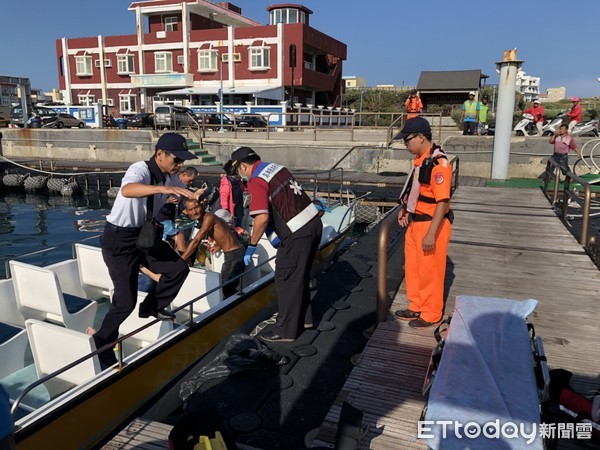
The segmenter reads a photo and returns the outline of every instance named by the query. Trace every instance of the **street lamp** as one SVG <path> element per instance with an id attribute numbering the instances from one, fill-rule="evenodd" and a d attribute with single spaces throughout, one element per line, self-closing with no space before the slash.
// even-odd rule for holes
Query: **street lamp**
<path id="1" fill-rule="evenodd" d="M 219 73 L 220 75 L 220 87 L 219 91 L 220 111 L 220 127 L 219 132 L 222 133 L 225 131 L 223 125 L 223 64 L 222 55 L 219 53 L 217 53 L 219 59 L 220 65 Z"/>

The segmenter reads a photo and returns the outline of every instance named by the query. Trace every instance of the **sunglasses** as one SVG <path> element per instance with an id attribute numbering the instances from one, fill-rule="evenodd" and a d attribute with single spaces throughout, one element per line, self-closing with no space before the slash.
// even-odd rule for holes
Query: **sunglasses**
<path id="1" fill-rule="evenodd" d="M 410 137 L 405 138 L 404 141 L 405 145 L 409 143 L 410 141 L 418 136 L 418 134 L 416 135 L 414 135 Z"/>
<path id="2" fill-rule="evenodd" d="M 175 156 L 176 155 L 170 154 L 172 153 L 165 152 L 166 154 L 172 158 L 175 164 L 182 164 L 186 161 L 185 160 Z"/>

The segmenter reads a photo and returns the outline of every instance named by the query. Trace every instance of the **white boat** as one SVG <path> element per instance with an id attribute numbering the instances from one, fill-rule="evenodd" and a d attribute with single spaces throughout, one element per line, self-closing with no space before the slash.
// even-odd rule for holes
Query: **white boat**
<path id="1" fill-rule="evenodd" d="M 139 318 L 135 312 L 122 324 L 117 352 L 119 364 L 101 371 L 92 337 L 85 333 L 86 327 L 99 322 L 106 310 L 112 291 L 112 283 L 98 247 L 81 243 L 74 244 L 73 258 L 41 267 L 14 260 L 9 262 L 11 277 L 0 282 L 0 383 L 10 394 L 15 420 L 15 437 L 18 449 L 61 448 L 65 449 L 90 448 L 98 444 L 151 400 L 176 377 L 220 342 L 263 311 L 276 300 L 274 281 L 274 247 L 263 237 L 254 256 L 254 268 L 242 275 L 242 293 L 223 299 L 218 271 L 193 268 L 172 306 L 177 316 L 175 323 Z M 325 260 L 331 260 L 354 225 L 354 205 L 337 204 L 322 216 L 324 227 L 320 251 Z M 212 268 L 219 271 L 220 265 L 218 256 Z"/>

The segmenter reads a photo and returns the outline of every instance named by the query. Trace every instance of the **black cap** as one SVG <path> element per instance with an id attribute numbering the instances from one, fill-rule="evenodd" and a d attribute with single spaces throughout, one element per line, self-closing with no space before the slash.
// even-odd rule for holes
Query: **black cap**
<path id="1" fill-rule="evenodd" d="M 403 128 L 400 133 L 396 137 L 396 139 L 404 139 L 412 134 L 419 133 L 431 133 L 431 128 L 429 122 L 425 118 L 421 117 L 416 117 L 406 121 Z"/>
<path id="2" fill-rule="evenodd" d="M 240 163 L 247 158 L 253 156 L 258 156 L 254 150 L 249 147 L 244 147 L 237 148 L 231 155 L 232 167 L 234 171 L 238 168 Z"/>
<path id="3" fill-rule="evenodd" d="M 197 159 L 197 156 L 188 151 L 188 147 L 186 139 L 182 136 L 176 133 L 166 133 L 160 137 L 156 145 L 156 149 L 165 151 L 182 160 L 188 160 Z"/>

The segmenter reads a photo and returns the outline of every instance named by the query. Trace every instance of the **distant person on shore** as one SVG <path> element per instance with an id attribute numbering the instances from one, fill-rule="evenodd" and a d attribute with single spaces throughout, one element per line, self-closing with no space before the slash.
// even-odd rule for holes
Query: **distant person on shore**
<path id="1" fill-rule="evenodd" d="M 537 129 L 538 136 L 542 136 L 542 129 L 544 121 L 544 116 L 545 112 L 544 107 L 540 105 L 539 99 L 535 99 L 531 107 L 523 111 L 524 114 L 531 114 Z"/>
<path id="2" fill-rule="evenodd" d="M 486 126 L 487 126 L 489 107 L 489 95 L 483 95 L 480 103 L 479 104 L 478 125 L 477 129 L 478 131 L 478 135 L 483 135 L 487 134 Z"/>
<path id="3" fill-rule="evenodd" d="M 550 159 L 558 163 L 562 173 L 564 176 L 570 169 L 568 163 L 568 157 L 569 151 L 575 152 L 578 157 L 582 157 L 578 149 L 574 137 L 568 133 L 568 126 L 565 124 L 561 124 L 559 128 L 558 132 L 551 136 L 549 141 L 554 147 L 554 152 Z M 548 163 L 546 171 L 548 174 L 552 174 L 553 170 L 552 166 Z"/>
<path id="4" fill-rule="evenodd" d="M 464 102 L 461 107 L 461 119 L 460 119 L 463 124 L 463 135 L 476 135 L 476 125 L 478 121 L 479 103 L 475 99 L 475 92 L 469 92 L 469 99 Z"/>
<path id="5" fill-rule="evenodd" d="M 579 103 L 580 99 L 579 97 L 571 97 L 573 104 L 572 108 L 565 114 L 569 118 L 568 129 L 568 133 L 571 133 L 576 124 L 582 120 L 582 109 Z"/>
<path id="6" fill-rule="evenodd" d="M 407 120 L 416 117 L 422 113 L 423 105 L 418 93 L 417 89 L 412 89 L 409 96 L 405 102 L 405 107 L 407 114 Z"/>
<path id="7" fill-rule="evenodd" d="M 162 320 L 174 318 L 174 314 L 165 309 L 177 295 L 189 272 L 189 268 L 173 248 L 163 241 L 157 249 L 145 252 L 138 249 L 136 243 L 138 235 L 147 215 L 147 197 L 153 196 L 153 212 L 156 217 L 169 196 L 188 198 L 197 196 L 185 187 L 177 175 L 186 160 L 196 159 L 195 155 L 188 151 L 186 139 L 177 133 L 166 133 L 160 137 L 156 145 L 154 156 L 147 161 L 136 162 L 129 167 L 123 178 L 121 188 L 109 215 L 101 240 L 102 254 L 114 286 L 114 291 L 109 310 L 97 332 L 90 329 L 87 333 L 92 334 L 97 349 L 115 341 L 118 337 L 119 327 L 135 308 L 137 297 L 138 274 L 141 265 L 161 276 L 157 284 L 153 286 L 139 307 L 139 317 L 146 318 L 152 316 Z M 104 369 L 117 362 L 112 347 L 98 355 Z"/>
<path id="8" fill-rule="evenodd" d="M 441 321 L 444 303 L 444 283 L 446 268 L 447 249 L 451 234 L 452 214 L 450 210 L 450 198 L 452 179 L 452 169 L 443 150 L 433 143 L 430 125 L 426 119 L 419 117 L 407 121 L 398 137 L 403 139 L 408 150 L 415 157 L 408 179 L 400 197 L 402 207 L 398 214 L 398 221 L 401 227 L 408 227 L 405 236 L 405 277 L 408 308 L 395 311 L 395 316 L 402 320 L 410 321 L 409 326 L 416 329 L 425 328 L 436 324 Z"/>

